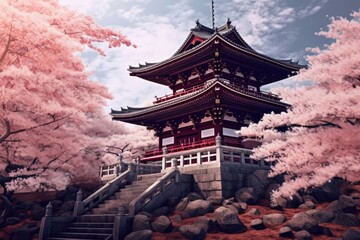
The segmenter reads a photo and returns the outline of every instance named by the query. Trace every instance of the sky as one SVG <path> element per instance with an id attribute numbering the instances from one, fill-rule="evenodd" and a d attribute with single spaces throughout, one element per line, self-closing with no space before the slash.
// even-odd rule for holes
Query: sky
<path id="1" fill-rule="evenodd" d="M 137 48 L 123 46 L 119 48 L 106 50 L 107 57 L 102 57 L 89 52 L 82 55 L 88 70 L 94 73 L 91 79 L 103 82 L 108 87 L 114 98 L 108 102 L 107 111 L 127 106 L 138 107 L 149 105 L 155 100 L 154 96 L 161 96 L 172 92 L 169 88 L 135 77 L 129 76 L 128 65 L 136 66 L 140 63 L 151 62 L 158 62 L 166 59 L 174 54 L 189 34 L 191 28 L 195 27 L 195 22 L 198 18 L 201 24 L 211 27 L 211 0 L 205 0 L 66 0 L 60 0 L 61 3 L 93 17 L 98 24 L 118 30 L 127 35 L 130 40 L 138 46 Z M 284 59 L 292 59 L 306 65 L 306 47 L 321 47 L 329 41 L 314 34 L 322 29 L 326 29 L 330 16 L 338 16 L 349 17 L 350 13 L 360 8 L 360 0 L 305 0 L 301 1 L 289 0 L 215 0 L 215 26 L 222 26 L 229 17 L 237 30 L 249 45 L 259 52 L 275 58 Z M 291 86 L 294 82 L 289 79 L 275 85 Z M 264 86 L 264 90 L 270 90 L 274 85 Z"/>

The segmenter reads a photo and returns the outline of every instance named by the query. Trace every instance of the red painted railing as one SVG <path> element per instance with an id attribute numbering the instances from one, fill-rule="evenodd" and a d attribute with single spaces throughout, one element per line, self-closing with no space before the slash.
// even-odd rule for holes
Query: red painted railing
<path id="1" fill-rule="evenodd" d="M 191 143 L 178 145 L 172 146 L 167 147 L 169 153 L 177 152 L 187 150 L 211 146 L 215 145 L 215 138 L 210 138 L 212 139 L 209 139 L 198 141 Z M 153 156 L 162 155 L 163 151 L 158 149 L 154 149 L 154 150 L 147 152 L 146 151 L 145 157 L 149 157 Z"/>
<path id="2" fill-rule="evenodd" d="M 154 104 L 166 101 L 174 98 L 188 94 L 194 92 L 203 88 L 205 86 L 203 85 L 197 85 L 199 86 L 195 86 L 189 89 L 184 90 L 177 92 L 174 94 L 170 94 L 160 97 L 156 97 L 156 101 L 153 102 Z"/>

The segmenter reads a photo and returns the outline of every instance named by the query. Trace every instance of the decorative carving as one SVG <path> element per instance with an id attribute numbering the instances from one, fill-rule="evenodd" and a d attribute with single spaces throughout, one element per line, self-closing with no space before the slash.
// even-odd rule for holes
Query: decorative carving
<path id="1" fill-rule="evenodd" d="M 223 120 L 225 114 L 225 110 L 221 107 L 214 107 L 214 108 L 210 110 L 210 114 L 214 124 L 221 124 Z"/>
<path id="2" fill-rule="evenodd" d="M 149 130 L 154 130 L 155 132 L 155 134 L 153 134 L 157 137 L 161 136 L 161 134 L 162 134 L 165 127 L 165 124 L 163 123 L 154 123 L 156 124 L 152 124 L 146 128 Z"/>
<path id="3" fill-rule="evenodd" d="M 172 132 L 173 135 L 177 134 L 178 129 L 180 122 L 181 121 L 177 120 L 173 119 L 174 120 L 170 120 L 167 122 L 167 126 L 169 126 L 171 128 Z"/>
<path id="4" fill-rule="evenodd" d="M 189 119 L 190 119 L 194 126 L 193 128 L 196 129 L 198 129 L 200 125 L 202 117 L 200 114 L 191 114 L 190 116 L 189 114 Z"/>

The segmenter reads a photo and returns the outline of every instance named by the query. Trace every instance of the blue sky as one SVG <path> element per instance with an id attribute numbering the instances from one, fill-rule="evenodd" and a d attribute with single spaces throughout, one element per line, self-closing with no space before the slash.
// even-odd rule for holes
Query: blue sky
<path id="1" fill-rule="evenodd" d="M 162 61 L 174 54 L 188 35 L 190 28 L 194 27 L 197 18 L 203 24 L 211 27 L 211 0 L 206 0 L 75 0 L 59 0 L 64 4 L 94 17 L 96 22 L 103 26 L 107 26 L 119 30 L 130 38 L 139 48 L 122 47 L 118 49 L 108 49 L 106 57 L 100 57 L 87 52 L 83 57 L 89 70 L 94 72 L 93 78 L 108 86 L 114 97 L 109 103 L 108 109 L 112 108 L 117 109 L 128 106 L 142 106 L 151 104 L 155 95 L 160 96 L 171 92 L 168 88 L 134 77 L 130 77 L 127 69 L 129 65 L 135 66 L 139 63 Z M 323 46 L 329 41 L 314 34 L 322 28 L 325 29 L 330 16 L 341 16 L 348 17 L 351 12 L 360 8 L 360 0 L 305 0 L 299 1 L 291 0 L 215 0 L 215 26 L 223 25 L 229 17 L 248 44 L 258 51 L 275 58 L 299 60 L 302 64 L 306 63 L 304 58 L 307 47 Z M 282 83 L 286 85 L 292 84 L 289 80 Z"/>

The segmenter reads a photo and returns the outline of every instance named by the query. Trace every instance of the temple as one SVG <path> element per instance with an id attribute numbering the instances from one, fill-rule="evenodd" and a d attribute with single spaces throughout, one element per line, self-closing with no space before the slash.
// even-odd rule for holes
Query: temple
<path id="1" fill-rule="evenodd" d="M 293 75 L 303 66 L 289 60 L 281 60 L 272 58 L 256 51 L 247 44 L 234 27 L 229 19 L 223 26 L 215 29 L 208 28 L 197 21 L 195 28 L 191 29 L 190 33 L 184 42 L 172 57 L 160 62 L 140 64 L 136 67 L 129 66 L 130 75 L 139 77 L 145 80 L 168 86 L 173 93 L 155 99 L 152 106 L 139 108 L 129 107 L 111 111 L 111 115 L 114 120 L 145 126 L 154 131 L 159 140 L 158 148 L 147 153 L 141 161 L 144 162 L 160 160 L 165 146 L 167 153 L 215 145 L 215 136 L 221 136 L 221 145 L 245 148 L 251 148 L 252 144 L 243 141 L 235 131 L 252 122 L 258 122 L 264 113 L 285 111 L 288 106 L 277 96 L 271 93 L 261 91 L 261 86 L 278 81 Z M 188 162 L 184 165 L 192 163 Z"/>

